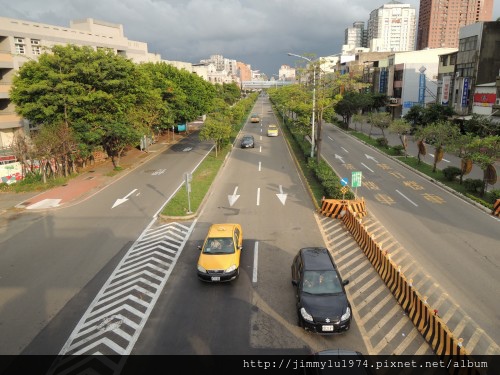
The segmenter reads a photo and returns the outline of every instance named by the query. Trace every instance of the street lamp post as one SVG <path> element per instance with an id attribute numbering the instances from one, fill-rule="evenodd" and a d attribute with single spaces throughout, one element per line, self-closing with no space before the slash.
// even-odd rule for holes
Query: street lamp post
<path id="1" fill-rule="evenodd" d="M 316 90 L 316 86 L 315 82 L 316 72 L 315 74 L 316 68 L 314 64 L 313 67 L 313 102 L 312 107 L 313 105 L 312 116 L 312 125 L 311 146 L 311 153 L 310 155 L 312 159 L 314 157 L 315 141 L 315 119 L 316 103 L 315 96 Z M 312 63 L 312 60 L 304 56 L 291 53 L 288 53 L 288 56 L 293 56 L 301 58 L 311 63 Z"/>

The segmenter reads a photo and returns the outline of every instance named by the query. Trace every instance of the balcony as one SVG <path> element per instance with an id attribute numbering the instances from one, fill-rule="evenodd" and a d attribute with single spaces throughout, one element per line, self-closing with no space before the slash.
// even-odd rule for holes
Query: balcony
<path id="1" fill-rule="evenodd" d="M 19 128 L 23 127 L 23 122 L 21 117 L 15 114 L 10 113 L 8 114 L 4 114 L 0 113 L 0 129 L 4 129 Z"/>
<path id="2" fill-rule="evenodd" d="M 11 88 L 11 85 L 9 84 L 4 84 L 0 83 L 0 99 L 8 99 L 10 96 L 9 92 Z"/>
<path id="3" fill-rule="evenodd" d="M 14 69 L 14 64 L 12 55 L 9 53 L 4 52 L 0 52 L 0 68 Z"/>

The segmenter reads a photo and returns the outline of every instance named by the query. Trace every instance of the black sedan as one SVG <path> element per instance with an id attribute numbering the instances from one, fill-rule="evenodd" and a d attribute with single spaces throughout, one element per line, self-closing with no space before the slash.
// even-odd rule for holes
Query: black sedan
<path id="1" fill-rule="evenodd" d="M 245 135 L 242 137 L 241 144 L 241 148 L 253 148 L 255 147 L 254 138 L 252 135 Z"/>
<path id="2" fill-rule="evenodd" d="M 297 304 L 298 324 L 307 331 L 325 335 L 340 333 L 349 330 L 351 321 L 351 306 L 346 294 L 344 286 L 348 284 L 348 280 L 342 280 L 332 257 L 328 249 L 321 247 L 309 247 L 300 249 L 291 266 L 292 278 L 292 284 L 295 288 Z"/>

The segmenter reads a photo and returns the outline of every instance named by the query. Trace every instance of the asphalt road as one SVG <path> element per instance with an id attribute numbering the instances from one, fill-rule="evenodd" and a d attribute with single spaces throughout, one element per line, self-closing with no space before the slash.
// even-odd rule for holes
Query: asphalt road
<path id="1" fill-rule="evenodd" d="M 9 218 L 5 233 L 0 240 L 1 253 L 0 272 L 2 284 L 0 318 L 0 354 L 34 353 L 39 354 L 58 354 L 64 343 L 80 318 L 82 311 L 77 309 L 79 316 L 75 315 L 75 311 L 68 311 L 63 322 L 47 327 L 74 298 L 81 298 L 82 294 L 89 298 L 95 294 L 86 294 L 85 288 L 94 281 L 101 281 L 110 274 L 103 270 L 133 244 L 147 225 L 154 220 L 161 207 L 182 184 L 184 172 L 193 170 L 213 146 L 207 143 L 199 143 L 196 135 L 187 138 L 119 180 L 90 199 L 76 205 L 62 209 L 34 212 L 25 212 Z M 117 199 L 129 198 L 116 206 Z M 52 335 L 40 333 L 45 327 Z M 37 340 L 37 335 L 44 339 Z"/>
<path id="2" fill-rule="evenodd" d="M 195 218 L 182 222 L 157 220 L 156 214 L 182 182 L 184 172 L 192 170 L 211 146 L 186 143 L 156 158 L 85 202 L 66 209 L 22 215 L 12 223 L 8 238 L 1 238 L 6 250 L 0 270 L 10 288 L 3 288 L 8 294 L 0 314 L 0 321 L 9 321 L 9 327 L 1 326 L 0 351 L 4 354 L 72 354 L 79 353 L 134 354 L 305 354 L 334 347 L 356 350 L 369 354 L 430 354 L 429 348 L 339 221 L 318 217 L 282 136 L 269 138 L 265 134 L 267 124 L 276 121 L 266 98 L 260 98 L 253 111 L 263 114 L 262 124 L 246 124 L 243 133 L 252 133 L 256 139 L 256 149 L 240 149 L 236 144 L 214 184 L 203 209 Z M 334 254 L 342 274 L 349 277 L 348 292 L 352 298 L 354 319 L 350 331 L 340 336 L 320 336 L 308 333 L 298 327 L 290 275 L 290 266 L 294 255 L 302 246 L 328 246 Z M 241 276 L 236 282 L 220 285 L 204 284 L 196 279 L 197 245 L 201 244 L 211 223 L 237 221 L 243 225 L 244 245 Z M 124 196 L 129 198 L 116 206 L 117 201 Z M 32 246 L 34 237 L 38 240 L 37 247 Z"/>
<path id="3" fill-rule="evenodd" d="M 357 189 L 357 194 L 365 199 L 368 211 L 380 222 L 390 237 L 390 245 L 397 244 L 390 249 L 386 243 L 385 248 L 394 253 L 392 258 L 421 286 L 422 294 L 428 296 L 430 305 L 435 306 L 457 336 L 464 338 L 464 345 L 473 353 L 498 353 L 500 339 L 499 320 L 500 298 L 500 255 L 498 251 L 500 240 L 500 221 L 489 213 L 474 206 L 397 162 L 335 127 L 328 125 L 324 127 L 322 156 L 333 166 L 339 176 L 348 178 L 350 182 L 352 171 L 361 171 L 363 176 L 361 187 Z"/>
<path id="4" fill-rule="evenodd" d="M 348 334 L 333 337 L 324 337 L 308 334 L 297 326 L 294 291 L 291 282 L 291 262 L 299 248 L 307 246 L 325 246 L 324 240 L 314 217 L 314 207 L 296 169 L 283 137 L 266 137 L 267 124 L 275 122 L 267 100 L 260 98 L 252 111 L 262 115 L 262 123 L 247 123 L 241 133 L 254 135 L 256 143 L 255 148 L 239 149 L 239 138 L 211 190 L 210 198 L 199 216 L 194 230 L 165 288 L 165 294 L 160 300 L 145 328 L 146 332 L 170 332 L 165 335 L 142 334 L 133 350 L 134 354 L 307 354 L 316 351 L 334 346 L 367 352 L 355 320 Z M 244 249 L 242 255 L 242 268 L 239 279 L 229 284 L 218 285 L 206 284 L 197 280 L 195 267 L 198 255 L 197 245 L 201 245 L 211 223 L 236 222 L 242 224 Z M 177 329 L 183 323 L 183 330 Z"/>

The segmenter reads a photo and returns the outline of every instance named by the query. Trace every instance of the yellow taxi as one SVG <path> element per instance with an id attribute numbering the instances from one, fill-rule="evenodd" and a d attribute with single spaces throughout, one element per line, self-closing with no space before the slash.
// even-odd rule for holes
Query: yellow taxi
<path id="1" fill-rule="evenodd" d="M 278 129 L 277 125 L 273 124 L 270 124 L 268 127 L 267 134 L 269 137 L 278 136 Z"/>
<path id="2" fill-rule="evenodd" d="M 198 246 L 200 253 L 197 266 L 197 273 L 200 280 L 208 282 L 225 282 L 233 280 L 239 276 L 240 260 L 241 251 L 243 247 L 243 235 L 241 225 L 233 223 L 224 223 L 220 224 L 212 224 L 209 229 L 207 236 L 202 246 Z"/>

